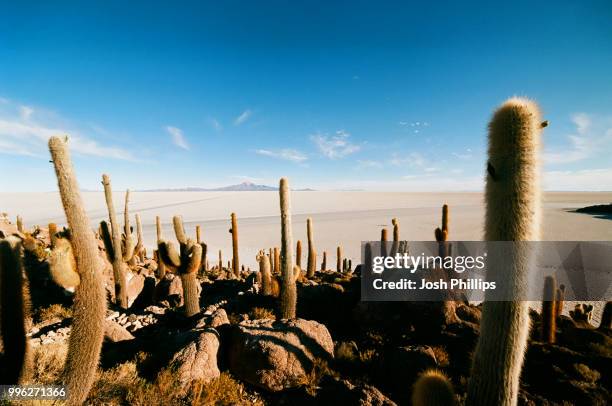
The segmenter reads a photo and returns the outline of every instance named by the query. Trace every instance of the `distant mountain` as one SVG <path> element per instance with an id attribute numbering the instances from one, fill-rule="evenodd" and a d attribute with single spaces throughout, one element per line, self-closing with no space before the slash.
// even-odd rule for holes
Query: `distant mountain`
<path id="1" fill-rule="evenodd" d="M 182 188 L 166 189 L 162 189 L 142 190 L 142 192 L 189 192 L 212 191 L 277 191 L 279 188 L 263 185 L 258 185 L 251 182 L 244 182 L 239 184 L 216 188 L 208 188 L 190 187 Z"/>

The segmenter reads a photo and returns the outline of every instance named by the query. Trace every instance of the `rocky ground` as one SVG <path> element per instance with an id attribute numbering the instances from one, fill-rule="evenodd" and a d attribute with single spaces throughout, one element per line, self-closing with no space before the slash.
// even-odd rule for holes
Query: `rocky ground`
<path id="1" fill-rule="evenodd" d="M 469 379 L 472 353 L 479 335 L 480 307 L 453 301 L 442 307 L 441 302 L 361 302 L 359 268 L 352 272 L 319 271 L 313 279 L 299 278 L 297 320 L 276 320 L 278 297 L 262 295 L 255 273 L 243 272 L 240 279 L 230 278 L 228 269 L 211 268 L 200 273 L 201 295 L 201 312 L 192 318 L 184 318 L 181 279 L 170 272 L 158 279 L 156 262 L 146 258 L 131 267 L 129 290 L 130 309 L 123 311 L 112 304 L 112 272 L 108 272 L 107 290 L 110 301 L 105 324 L 105 336 L 97 382 L 91 392 L 87 404 L 306 404 L 409 405 L 412 385 L 421 372 L 433 368 L 441 369 L 452 381 L 459 402 L 463 401 Z M 612 403 L 612 336 L 610 331 L 590 325 L 588 309 L 579 309 L 572 318 L 560 316 L 557 325 L 557 344 L 547 344 L 539 340 L 541 314 L 531 311 L 532 333 L 521 380 L 520 405 L 603 405 Z M 70 333 L 72 292 L 54 284 L 48 273 L 48 231 L 40 229 L 24 241 L 24 261 L 31 300 L 28 336 L 34 365 L 30 378 L 32 383 L 58 383 Z"/>

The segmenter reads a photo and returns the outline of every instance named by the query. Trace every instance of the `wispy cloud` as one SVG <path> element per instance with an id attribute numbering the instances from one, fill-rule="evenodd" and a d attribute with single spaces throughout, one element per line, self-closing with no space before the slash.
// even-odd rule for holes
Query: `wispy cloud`
<path id="1" fill-rule="evenodd" d="M 99 142 L 90 137 L 85 135 L 71 126 L 67 126 L 64 120 L 55 115 L 37 115 L 37 109 L 16 103 L 8 99 L 3 98 L 1 103 L 0 116 L 0 153 L 27 156 L 43 157 L 47 156 L 47 141 L 52 136 L 69 134 L 71 150 L 78 154 L 124 160 L 136 160 L 130 152 L 120 148 L 101 145 Z"/>
<path id="2" fill-rule="evenodd" d="M 612 116 L 604 117 L 591 115 L 584 113 L 577 113 L 570 118 L 575 127 L 575 132 L 565 137 L 570 144 L 563 147 L 551 148 L 544 152 L 544 161 L 549 164 L 564 164 L 576 162 L 584 160 L 598 154 L 608 154 L 612 152 Z"/>
<path id="3" fill-rule="evenodd" d="M 223 130 L 223 126 L 222 125 L 217 119 L 213 118 L 212 117 L 209 121 L 211 125 L 216 131 L 220 131 Z"/>
<path id="4" fill-rule="evenodd" d="M 247 109 L 239 115 L 234 121 L 234 125 L 238 126 L 244 123 L 252 116 L 252 111 L 249 109 Z"/>
<path id="5" fill-rule="evenodd" d="M 180 148 L 187 150 L 191 149 L 185 138 L 182 130 L 179 128 L 171 126 L 166 126 L 166 130 L 171 136 L 173 143 Z"/>
<path id="6" fill-rule="evenodd" d="M 414 122 L 406 121 L 399 121 L 398 124 L 402 127 L 404 127 L 411 130 L 414 134 L 417 134 L 421 132 L 425 127 L 429 127 L 429 122 L 423 121 L 412 121 Z"/>
<path id="7" fill-rule="evenodd" d="M 302 163 L 308 159 L 306 155 L 299 151 L 294 149 L 269 150 L 267 149 L 257 149 L 254 153 L 261 155 L 294 162 L 298 163 Z"/>
<path id="8" fill-rule="evenodd" d="M 404 156 L 400 156 L 399 154 L 395 153 L 391 156 L 390 163 L 391 165 L 399 167 L 410 167 L 415 168 L 420 167 L 424 167 L 426 163 L 426 159 L 420 153 L 416 152 L 411 152 Z"/>
<path id="9" fill-rule="evenodd" d="M 459 152 L 453 152 L 452 155 L 461 160 L 468 160 L 472 158 L 473 156 L 472 150 L 469 148 L 468 147 L 465 151 Z"/>
<path id="10" fill-rule="evenodd" d="M 321 153 L 326 157 L 330 159 L 335 159 L 344 157 L 354 153 L 360 150 L 360 146 L 349 142 L 350 134 L 344 130 L 339 130 L 332 136 L 325 134 L 315 134 L 310 136 L 311 141 L 315 144 Z"/>
<path id="11" fill-rule="evenodd" d="M 374 160 L 357 160 L 358 168 L 381 168 L 385 165 L 382 162 Z"/>

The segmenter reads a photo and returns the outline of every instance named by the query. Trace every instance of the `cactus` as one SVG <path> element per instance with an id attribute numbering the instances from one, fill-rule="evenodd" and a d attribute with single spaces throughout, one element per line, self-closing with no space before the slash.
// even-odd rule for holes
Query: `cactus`
<path id="1" fill-rule="evenodd" d="M 49 147 L 57 177 L 60 194 L 71 235 L 70 239 L 80 279 L 80 283 L 76 289 L 74 299 L 72 328 L 69 340 L 68 351 L 64 373 L 64 381 L 68 389 L 68 405 L 79 405 L 83 404 L 95 379 L 103 339 L 106 313 L 106 300 L 102 277 L 102 264 L 98 256 L 98 247 L 80 195 L 79 188 L 73 170 L 68 149 L 66 143 L 56 136 L 49 139 Z"/>
<path id="2" fill-rule="evenodd" d="M 414 385 L 412 396 L 412 406 L 451 406 L 456 405 L 456 400 L 453 388 L 451 383 L 443 373 L 434 369 L 426 371 L 420 375 Z"/>
<path id="3" fill-rule="evenodd" d="M 19 233 L 25 233 L 24 225 L 23 224 L 23 220 L 21 216 L 17 215 L 16 218 L 16 225 Z"/>
<path id="4" fill-rule="evenodd" d="M 293 255 L 292 251 L 293 247 L 292 236 L 291 211 L 290 191 L 287 178 L 281 178 L 279 186 L 281 221 L 281 268 L 282 282 L 280 294 L 280 319 L 292 319 L 296 317 L 297 290 L 293 268 Z"/>
<path id="5" fill-rule="evenodd" d="M 161 240 L 158 244 L 158 249 L 161 259 L 167 268 L 180 275 L 183 289 L 183 294 L 185 305 L 185 316 L 190 317 L 200 312 L 199 299 L 199 290 L 197 277 L 197 272 L 201 265 L 202 247 L 191 239 L 187 239 L 184 230 L 182 220 L 180 216 L 174 216 L 173 221 L 176 237 L 180 245 L 180 254 L 175 250 L 173 242 Z"/>
<path id="6" fill-rule="evenodd" d="M 272 279 L 270 260 L 269 256 L 264 253 L 259 256 L 259 260 L 260 271 L 262 279 L 262 293 L 264 296 L 268 296 L 272 294 L 271 277 Z"/>
<path id="7" fill-rule="evenodd" d="M 450 256 L 450 247 L 447 242 L 449 234 L 448 224 L 449 214 L 448 205 L 444 203 L 442 210 L 442 228 L 436 228 L 434 233 L 436 240 L 439 244 L 439 256 L 444 257 Z"/>
<path id="8" fill-rule="evenodd" d="M 72 289 L 77 287 L 80 282 L 80 277 L 77 271 L 77 267 L 71 244 L 69 240 L 65 238 L 52 237 L 52 241 L 51 250 L 47 261 L 49 268 L 50 275 L 55 283 L 65 289 Z"/>
<path id="9" fill-rule="evenodd" d="M 370 243 L 366 243 L 365 247 L 364 248 L 364 266 L 363 268 L 368 275 L 372 275 L 372 267 L 373 263 L 372 248 Z"/>
<path id="10" fill-rule="evenodd" d="M 296 265 L 293 266 L 293 270 L 294 282 L 295 282 L 299 281 L 302 275 L 301 270 L 301 268 Z"/>
<path id="11" fill-rule="evenodd" d="M 158 277 L 161 281 L 165 278 L 166 270 L 164 262 L 162 261 L 158 250 L 154 250 L 157 254 L 157 260 L 158 267 L 157 269 Z M 161 220 L 159 216 L 156 216 L 156 234 L 157 238 L 156 242 L 158 246 L 163 239 Z"/>
<path id="12" fill-rule="evenodd" d="M 504 103 L 495 113 L 489 126 L 489 160 L 487 165 L 485 241 L 535 241 L 539 239 L 540 206 L 541 194 L 538 180 L 539 172 L 539 137 L 542 126 L 537 105 L 529 100 L 514 98 Z M 473 360 L 472 374 L 467 393 L 466 404 L 475 405 L 517 405 L 519 382 L 529 331 L 529 320 L 528 301 L 502 302 L 488 301 L 486 294 L 482 312 L 481 331 Z M 528 287 L 528 275 L 531 257 L 527 246 L 519 245 L 516 256 L 488 266 L 488 277 L 506 287 L 515 297 L 525 298 Z"/>
<path id="13" fill-rule="evenodd" d="M 605 304 L 601 319 L 599 327 L 600 330 L 610 330 L 612 327 L 612 302 L 610 301 L 609 301 Z"/>
<path id="14" fill-rule="evenodd" d="M 337 248 L 337 258 L 336 271 L 339 273 L 343 272 L 342 271 L 342 262 L 343 264 L 342 257 L 342 248 L 343 247 L 339 246 Z"/>
<path id="15" fill-rule="evenodd" d="M 342 268 L 342 272 L 344 273 L 348 272 L 348 259 L 346 258 L 343 259 Z"/>
<path id="16" fill-rule="evenodd" d="M 232 247 L 233 257 L 232 261 L 233 271 L 234 277 L 240 278 L 240 269 L 238 249 L 238 233 L 237 218 L 235 213 L 231 213 L 231 229 L 229 230 L 232 235 Z"/>
<path id="17" fill-rule="evenodd" d="M 113 201 L 111 185 L 109 176 L 104 174 L 102 178 L 102 183 L 104 187 L 106 201 L 108 209 L 111 226 L 111 236 L 106 235 L 104 240 L 108 255 L 113 268 L 113 274 L 115 282 L 115 299 L 117 304 L 124 309 L 128 308 L 127 286 L 126 273 L 126 267 L 123 261 L 122 248 L 122 241 Z M 108 250 L 112 246 L 112 252 Z"/>
<path id="18" fill-rule="evenodd" d="M 327 270 L 327 252 L 325 251 L 323 251 L 323 255 L 321 265 L 321 271 L 323 271 Z"/>
<path id="19" fill-rule="evenodd" d="M 307 278 L 313 278 L 315 274 L 316 268 L 316 250 L 314 245 L 313 236 L 312 219 L 307 217 L 307 231 L 308 247 L 307 270 Z"/>
<path id="20" fill-rule="evenodd" d="M 393 242 L 391 252 L 391 256 L 394 256 L 399 252 L 400 236 L 399 222 L 397 218 L 393 218 L 392 220 L 393 230 Z"/>
<path id="21" fill-rule="evenodd" d="M 26 338 L 26 331 L 25 322 L 27 315 L 23 292 L 23 269 L 21 261 L 21 241 L 15 237 L 10 237 L 4 240 L 0 240 L 0 335 L 3 348 L 3 355 L 0 359 L 2 361 L 0 369 L 0 383 L 8 385 L 15 385 L 23 381 L 24 376 L 27 372 L 27 356 L 28 348 Z"/>
<path id="22" fill-rule="evenodd" d="M 557 318 L 562 314 L 564 305 L 565 291 L 565 285 L 561 284 L 557 290 L 556 293 L 555 314 L 555 318 Z"/>
<path id="23" fill-rule="evenodd" d="M 301 240 L 298 240 L 296 244 L 296 251 L 295 264 L 299 267 L 301 268 L 302 247 L 302 245 Z"/>
<path id="24" fill-rule="evenodd" d="M 550 344 L 554 344 L 556 340 L 556 312 L 555 307 L 557 303 L 556 300 L 556 287 L 555 278 L 552 276 L 546 276 L 544 283 L 544 287 L 542 307 L 542 314 L 541 337 L 542 340 Z"/>
<path id="25" fill-rule="evenodd" d="M 270 248 L 269 251 L 269 255 L 271 266 L 271 272 L 274 273 L 275 267 L 275 259 L 274 252 L 273 248 Z"/>
<path id="26" fill-rule="evenodd" d="M 274 269 L 274 274 L 279 275 L 281 271 L 281 266 L 280 251 L 278 247 L 275 247 L 274 250 L 274 264 L 273 271 Z"/>
<path id="27" fill-rule="evenodd" d="M 203 243 L 201 239 L 201 226 L 197 224 L 196 229 L 196 243 L 200 245 L 202 248 L 202 253 L 200 269 L 200 275 L 201 275 L 207 271 L 207 266 L 208 262 L 207 257 L 207 244 Z"/>
<path id="28" fill-rule="evenodd" d="M 388 256 L 387 245 L 388 237 L 388 233 L 386 228 L 381 229 L 381 256 L 385 257 Z"/>

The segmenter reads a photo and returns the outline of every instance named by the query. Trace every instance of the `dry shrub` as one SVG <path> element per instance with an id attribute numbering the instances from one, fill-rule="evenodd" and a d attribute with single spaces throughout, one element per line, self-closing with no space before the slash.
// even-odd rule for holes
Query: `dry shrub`
<path id="1" fill-rule="evenodd" d="M 49 306 L 38 310 L 36 315 L 36 319 L 40 322 L 48 322 L 52 321 L 61 320 L 72 317 L 72 308 L 65 307 L 60 304 L 53 304 Z"/>
<path id="2" fill-rule="evenodd" d="M 276 319 L 275 315 L 273 311 L 269 309 L 260 307 L 254 307 L 249 313 L 249 317 L 251 320 L 262 319 L 270 319 L 274 320 Z"/>
<path id="3" fill-rule="evenodd" d="M 431 346 L 432 350 L 434 354 L 439 367 L 440 367 L 444 368 L 449 366 L 449 355 L 445 348 L 442 346 Z"/>
<path id="4" fill-rule="evenodd" d="M 31 367 L 31 373 L 29 381 L 33 384 L 57 384 L 60 380 L 60 376 L 63 370 L 68 348 L 66 342 L 34 347 L 32 350 Z"/>
<path id="5" fill-rule="evenodd" d="M 316 358 L 314 361 L 312 369 L 303 379 L 301 382 L 301 384 L 309 395 L 316 396 L 316 392 L 322 379 L 327 375 L 332 376 L 336 376 L 336 373 L 330 369 L 326 361 Z"/>
<path id="6" fill-rule="evenodd" d="M 255 405 L 257 406 L 265 404 L 262 401 L 247 393 L 243 385 L 232 378 L 228 373 L 224 372 L 219 377 L 214 379 L 208 383 L 197 381 L 192 384 L 189 397 L 191 405 L 217 405 L 221 406 L 230 405 Z"/>

